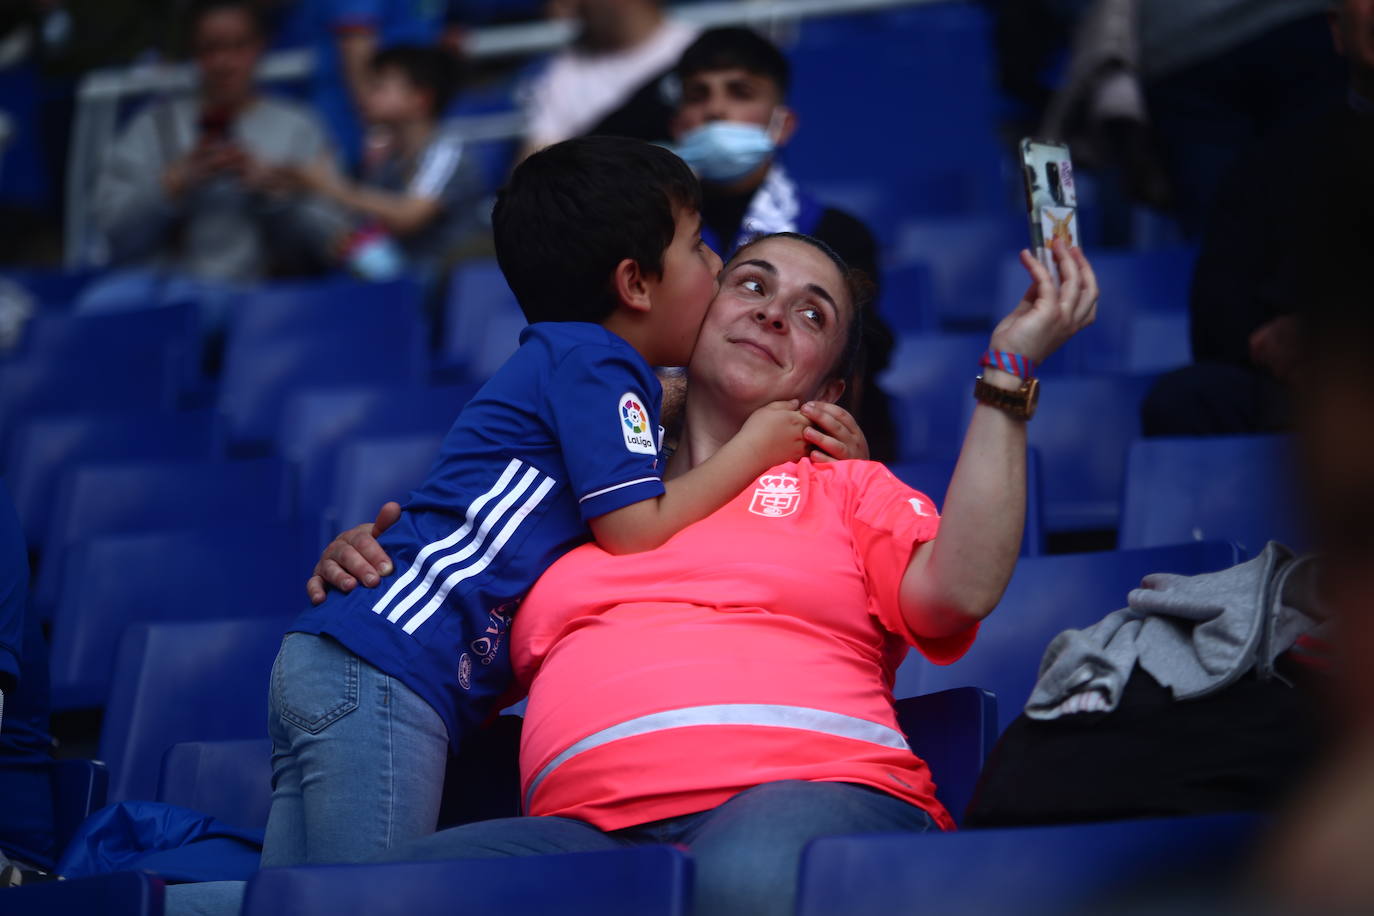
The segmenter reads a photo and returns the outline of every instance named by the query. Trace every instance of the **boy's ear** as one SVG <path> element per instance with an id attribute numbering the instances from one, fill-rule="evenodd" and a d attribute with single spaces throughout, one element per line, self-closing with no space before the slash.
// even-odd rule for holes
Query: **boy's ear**
<path id="1" fill-rule="evenodd" d="M 776 110 L 775 121 L 774 121 L 776 133 L 774 141 L 776 146 L 781 147 L 786 145 L 795 133 L 799 125 L 799 119 L 796 113 L 789 107 L 781 104 Z"/>
<path id="2" fill-rule="evenodd" d="M 613 285 L 616 296 L 621 306 L 636 312 L 649 312 L 652 305 L 650 278 L 635 259 L 625 258 L 618 263 L 613 274 Z"/>

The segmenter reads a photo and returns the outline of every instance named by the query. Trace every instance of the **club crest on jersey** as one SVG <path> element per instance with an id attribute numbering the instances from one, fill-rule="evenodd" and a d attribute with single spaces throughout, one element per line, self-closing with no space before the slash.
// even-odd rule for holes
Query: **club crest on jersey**
<path id="1" fill-rule="evenodd" d="M 657 455 L 658 450 L 650 426 L 649 414 L 637 395 L 631 392 L 625 392 L 620 398 L 618 411 L 621 424 L 621 429 L 626 447 L 630 452 L 651 455 Z"/>
<path id="2" fill-rule="evenodd" d="M 784 473 L 774 475 L 764 475 L 757 480 L 759 485 L 754 491 L 749 508 L 751 513 L 768 518 L 779 518 L 791 515 L 799 508 L 801 495 L 798 478 Z"/>

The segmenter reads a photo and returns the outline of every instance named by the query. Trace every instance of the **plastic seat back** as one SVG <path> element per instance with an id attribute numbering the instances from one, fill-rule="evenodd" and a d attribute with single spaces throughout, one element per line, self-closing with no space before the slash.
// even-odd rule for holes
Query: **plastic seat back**
<path id="1" fill-rule="evenodd" d="M 919 673 L 919 691 L 927 693 L 959 686 L 978 686 L 993 692 L 998 698 L 998 732 L 1020 713 L 1038 675 L 1039 665 L 1048 644 L 1062 630 L 1092 625 L 1111 612 L 1126 606 L 1127 595 L 1149 573 L 1168 572 L 1190 575 L 1227 568 L 1239 560 L 1231 544 L 1213 542 L 1149 549 L 1033 557 L 1020 560 L 1001 602 L 992 615 L 983 622 L 976 640 L 966 655 L 949 666 L 924 665 Z"/>
<path id="2" fill-rule="evenodd" d="M 968 830 L 952 834 L 897 834 L 818 838 L 803 852 L 798 916 L 844 913 L 848 916 L 880 916 L 917 911 L 964 916 L 993 913 L 1046 914 L 1077 912 L 1183 912 L 1211 897 L 1198 897 L 1196 884 L 1181 898 L 1170 894 L 1180 873 L 1207 876 L 1209 889 L 1241 863 L 1259 837 L 1262 821 L 1246 814 L 1029 828 Z"/>
<path id="3" fill-rule="evenodd" d="M 180 742 L 168 748 L 162 759 L 156 800 L 206 813 L 235 826 L 254 829 L 265 827 L 271 803 L 271 765 L 272 743 L 268 738 L 239 740 Z"/>
<path id="4" fill-rule="evenodd" d="M 77 463 L 129 459 L 210 459 L 220 446 L 218 420 L 211 411 L 175 412 L 145 410 L 87 414 L 44 415 L 32 418 L 20 426 L 10 443 L 6 471 L 29 544 L 37 547 L 44 542 L 60 475 Z"/>
<path id="5" fill-rule="evenodd" d="M 101 731 L 100 755 L 110 767 L 110 801 L 155 799 L 163 756 L 169 747 L 180 742 L 260 738 L 265 730 L 269 673 L 290 617 L 177 623 L 135 623 L 126 629 L 118 647 L 110 697 Z"/>
<path id="6" fill-rule="evenodd" d="M 100 536 L 76 543 L 66 559 L 62 584 L 52 617 L 51 680 L 53 709 L 101 707 L 106 700 L 113 661 L 110 652 L 127 626 L 135 622 L 188 621 L 241 617 L 284 617 L 305 607 L 301 585 L 314 557 L 315 531 L 305 532 L 296 527 L 238 523 L 210 528 L 178 529 Z M 242 580 L 228 588 L 223 584 L 234 569 L 243 572 Z"/>
<path id="7" fill-rule="evenodd" d="M 569 916 L 686 916 L 690 906 L 691 861 L 681 850 L 666 846 L 645 846 L 628 849 L 543 856 L 455 860 L 413 863 L 264 869 L 249 882 L 242 916 L 373 916 L 378 913 L 404 913 L 408 916 L 451 916 L 456 907 L 466 912 L 521 914 L 557 913 Z"/>
<path id="8" fill-rule="evenodd" d="M 898 721 L 914 752 L 927 764 L 937 787 L 936 795 L 957 823 L 961 822 L 986 759 L 997 738 L 997 701 L 989 691 L 966 686 L 896 701 Z"/>
<path id="9" fill-rule="evenodd" d="M 1223 437 L 1142 439 L 1131 444 L 1127 465 L 1120 538 L 1123 547 L 1145 547 L 1202 540 L 1225 540 L 1237 543 L 1246 556 L 1256 555 L 1270 539 L 1300 550 L 1308 542 L 1299 520 L 1292 486 L 1296 476 L 1290 467 L 1291 440 L 1282 436 Z"/>

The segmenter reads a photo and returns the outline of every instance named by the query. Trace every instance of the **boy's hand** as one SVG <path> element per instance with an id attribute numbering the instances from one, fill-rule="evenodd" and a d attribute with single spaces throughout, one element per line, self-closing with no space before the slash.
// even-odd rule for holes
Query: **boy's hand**
<path id="1" fill-rule="evenodd" d="M 376 539 L 399 518 L 401 513 L 400 505 L 392 500 L 381 507 L 374 523 L 361 525 L 340 534 L 327 546 L 306 585 L 307 593 L 313 606 L 324 602 L 329 587 L 348 593 L 361 581 L 366 587 L 375 587 L 380 581 L 381 576 L 389 575 L 393 569 L 390 559 Z"/>
<path id="2" fill-rule="evenodd" d="M 781 463 L 798 460 L 806 454 L 808 445 L 804 435 L 810 421 L 798 409 L 799 403 L 796 399 L 788 401 L 775 401 L 756 409 L 747 420 L 738 435 L 765 469 Z"/>
<path id="3" fill-rule="evenodd" d="M 812 401 L 802 405 L 801 412 L 813 423 L 804 430 L 804 436 L 813 447 L 809 455 L 813 461 L 828 461 L 850 459 L 867 460 L 870 455 L 865 436 L 852 415 L 846 410 L 833 403 Z"/>

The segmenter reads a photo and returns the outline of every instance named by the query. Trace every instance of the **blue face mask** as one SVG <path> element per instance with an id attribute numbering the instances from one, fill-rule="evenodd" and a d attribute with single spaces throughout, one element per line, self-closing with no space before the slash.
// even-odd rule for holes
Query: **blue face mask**
<path id="1" fill-rule="evenodd" d="M 744 177 L 754 171 L 775 152 L 776 145 L 768 129 L 754 124 L 723 121 L 712 121 L 686 134 L 673 149 L 704 181 L 728 183 Z"/>

